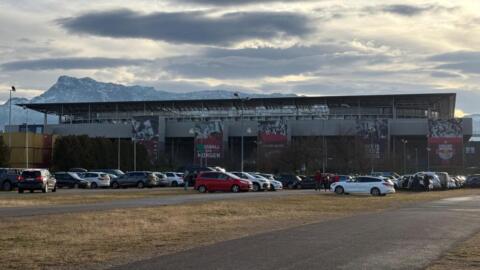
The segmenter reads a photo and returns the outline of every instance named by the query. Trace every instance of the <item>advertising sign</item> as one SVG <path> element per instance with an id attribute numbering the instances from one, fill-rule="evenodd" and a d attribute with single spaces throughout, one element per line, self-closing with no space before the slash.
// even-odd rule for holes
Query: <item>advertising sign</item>
<path id="1" fill-rule="evenodd" d="M 159 135 L 159 120 L 158 116 L 136 116 L 132 118 L 132 140 L 139 144 L 143 145 L 146 149 L 150 160 L 152 164 L 157 159 L 158 155 Z"/>
<path id="2" fill-rule="evenodd" d="M 387 154 L 388 144 L 388 138 L 389 134 L 388 121 L 387 119 L 379 119 L 375 120 L 357 120 L 356 129 L 356 134 L 364 144 L 366 148 L 366 152 L 369 157 L 377 159 L 385 158 Z"/>
<path id="3" fill-rule="evenodd" d="M 197 160 L 208 159 L 218 159 L 222 158 L 223 148 L 223 127 L 221 121 L 213 121 L 209 122 L 204 122 L 196 124 L 194 128 L 195 140 L 194 140 L 196 152 L 196 156 L 195 156 Z"/>
<path id="4" fill-rule="evenodd" d="M 428 143 L 433 155 L 430 163 L 434 166 L 461 166 L 463 162 L 463 125 L 462 119 L 448 119 L 446 120 L 429 120 L 429 134 Z"/>
<path id="5" fill-rule="evenodd" d="M 258 137 L 257 141 L 260 152 L 265 158 L 273 154 L 280 152 L 282 148 L 286 146 L 288 142 L 287 125 L 286 121 L 282 120 L 274 120 L 270 121 L 260 121 L 258 124 Z"/>

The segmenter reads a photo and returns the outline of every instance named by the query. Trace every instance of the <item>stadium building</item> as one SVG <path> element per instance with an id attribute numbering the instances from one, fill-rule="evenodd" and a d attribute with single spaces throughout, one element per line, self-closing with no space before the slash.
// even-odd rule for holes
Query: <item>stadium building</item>
<path id="1" fill-rule="evenodd" d="M 440 93 L 435 94 L 377 95 L 345 96 L 255 98 L 234 98 L 230 99 L 112 102 L 23 104 L 18 105 L 46 114 L 44 124 L 35 126 L 36 132 L 57 135 L 87 135 L 91 137 L 105 137 L 114 140 L 133 140 L 146 146 L 152 156 L 165 158 L 176 164 L 225 165 L 228 159 L 230 167 L 239 166 L 242 152 L 244 152 L 245 169 L 257 169 L 259 162 L 269 158 L 275 153 L 279 154 L 292 143 L 311 140 L 311 150 L 321 152 L 320 157 L 312 157 L 312 162 L 333 171 L 348 166 L 351 161 L 346 156 L 364 155 L 369 167 L 381 168 L 393 164 L 400 170 L 405 168 L 416 169 L 431 167 L 462 167 L 464 163 L 463 142 L 467 142 L 472 134 L 472 119 L 454 119 L 456 93 Z M 46 115 L 58 115 L 58 123 L 48 123 Z M 22 131 L 22 126 L 11 126 L 6 129 L 12 132 Z M 344 149 L 339 152 L 339 143 Z"/>

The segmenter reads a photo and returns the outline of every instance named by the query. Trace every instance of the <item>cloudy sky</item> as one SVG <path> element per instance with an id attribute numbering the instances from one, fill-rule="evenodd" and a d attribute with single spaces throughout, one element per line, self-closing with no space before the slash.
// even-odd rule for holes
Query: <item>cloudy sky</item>
<path id="1" fill-rule="evenodd" d="M 213 89 L 239 90 L 263 93 L 279 92 L 312 95 L 384 94 L 397 93 L 457 92 L 457 108 L 466 113 L 479 113 L 480 93 L 480 1 L 463 0 L 451 1 L 422 1 L 352 0 L 348 1 L 310 0 L 138 0 L 70 1 L 50 0 L 1 0 L 0 5 L 0 87 L 0 100 L 6 101 L 10 85 L 17 85 L 19 96 L 30 98 L 48 89 L 60 75 L 83 77 L 88 76 L 100 81 L 153 86 L 160 90 L 180 92 Z"/>

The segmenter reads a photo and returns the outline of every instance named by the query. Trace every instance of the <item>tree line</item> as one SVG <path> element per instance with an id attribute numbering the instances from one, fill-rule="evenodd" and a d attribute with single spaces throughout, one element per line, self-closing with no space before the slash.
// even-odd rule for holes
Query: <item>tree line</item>
<path id="1" fill-rule="evenodd" d="M 53 151 L 52 169 L 56 171 L 61 171 L 68 170 L 72 168 L 98 169 L 107 168 L 117 168 L 118 164 L 118 140 L 103 138 L 89 138 L 87 135 L 77 136 L 64 136 L 56 139 Z M 120 140 L 120 168 L 125 171 L 129 171 L 134 169 L 134 144 L 132 141 Z M 143 145 L 137 143 L 136 148 L 136 170 L 150 170 L 153 166 L 150 162 L 147 151 Z"/>

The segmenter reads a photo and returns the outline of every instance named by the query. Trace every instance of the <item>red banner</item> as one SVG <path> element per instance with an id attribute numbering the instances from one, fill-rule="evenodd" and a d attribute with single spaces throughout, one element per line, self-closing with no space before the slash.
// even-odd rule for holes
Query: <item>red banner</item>
<path id="1" fill-rule="evenodd" d="M 463 164 L 463 138 L 462 119 L 450 119 L 446 120 L 429 120 L 429 136 L 428 141 L 431 158 L 431 164 L 435 166 L 445 167 L 460 166 Z"/>

